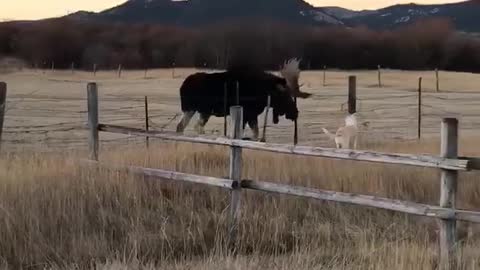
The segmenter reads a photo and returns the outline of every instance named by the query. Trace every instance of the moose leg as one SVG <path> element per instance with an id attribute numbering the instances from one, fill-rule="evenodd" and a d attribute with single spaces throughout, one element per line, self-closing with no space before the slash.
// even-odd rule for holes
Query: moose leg
<path id="1" fill-rule="evenodd" d="M 196 111 L 185 111 L 187 112 L 183 112 L 183 116 L 181 120 L 177 125 L 176 132 L 179 133 L 183 133 L 184 131 L 184 130 L 189 123 L 192 117 L 194 116 L 195 112 Z"/>
<path id="2" fill-rule="evenodd" d="M 254 140 L 258 141 L 259 137 L 259 133 L 258 120 L 256 119 L 251 119 L 253 120 L 248 120 L 248 124 L 251 129 L 253 133 Z"/>
<path id="3" fill-rule="evenodd" d="M 199 133 L 197 134 L 205 134 L 204 127 L 208 121 L 210 117 L 210 115 L 208 114 L 201 113 L 197 123 L 195 126 L 195 130 Z"/>

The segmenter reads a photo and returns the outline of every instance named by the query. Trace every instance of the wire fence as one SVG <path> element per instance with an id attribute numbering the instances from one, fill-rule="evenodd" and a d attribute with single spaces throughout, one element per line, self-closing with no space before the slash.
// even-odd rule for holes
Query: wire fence
<path id="1" fill-rule="evenodd" d="M 82 95 L 63 95 L 47 94 L 39 89 L 22 94 L 10 93 L 7 100 L 6 113 L 3 141 L 5 149 L 35 148 L 41 145 L 51 148 L 80 147 L 86 146 L 86 98 Z M 149 124 L 151 130 L 174 131 L 181 117 L 180 100 L 178 89 L 185 75 L 172 81 L 157 80 L 158 84 L 153 87 L 150 82 L 140 85 L 128 82 L 124 83 L 105 82 L 109 91 L 101 91 L 100 99 L 103 105 L 100 111 L 100 118 L 110 123 L 139 128 L 145 128 L 144 96 L 148 95 L 149 107 Z M 404 140 L 415 139 L 417 130 L 417 106 L 418 94 L 412 89 L 393 89 L 386 87 L 382 89 L 362 86 L 357 89 L 357 109 L 361 123 L 361 133 L 367 135 L 363 138 L 378 140 L 394 138 Z M 305 92 L 314 93 L 310 99 L 298 100 L 300 114 L 298 124 L 300 144 L 308 145 L 333 146 L 321 129 L 326 128 L 332 132 L 342 125 L 346 114 L 347 86 L 329 85 L 325 86 L 307 85 Z M 436 136 L 441 117 L 452 116 L 460 119 L 460 131 L 474 134 L 480 127 L 479 115 L 480 92 L 425 92 L 422 96 L 422 136 Z M 271 114 L 267 126 L 267 141 L 282 143 L 293 142 L 293 122 L 282 118 L 279 124 L 272 124 Z M 206 135 L 223 136 L 223 118 L 212 116 L 205 127 Z M 118 135 L 107 135 L 101 143 L 143 143 L 144 139 Z M 195 134 L 193 128 L 196 115 L 185 132 Z M 74 83 L 80 92 L 85 89 L 86 83 Z M 261 123 L 265 115 L 261 114 L 258 119 Z M 251 134 L 247 127 L 247 135 Z M 203 96 L 197 98 L 212 98 Z"/>

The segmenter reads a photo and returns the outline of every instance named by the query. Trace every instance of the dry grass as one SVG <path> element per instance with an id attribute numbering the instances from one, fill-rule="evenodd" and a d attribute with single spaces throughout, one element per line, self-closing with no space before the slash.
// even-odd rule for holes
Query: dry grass
<path id="1" fill-rule="evenodd" d="M 186 76 L 198 71 L 194 69 L 176 69 L 176 77 L 172 79 L 172 71 L 168 69 L 149 70 L 148 77 L 144 79 L 144 71 L 125 71 L 119 79 L 115 71 L 99 71 L 94 78 L 92 72 L 49 71 L 45 72 L 25 69 L 24 71 L 0 75 L 0 81 L 8 82 L 7 110 L 3 137 L 5 149 L 15 150 L 24 149 L 85 147 L 87 133 L 81 130 L 86 121 L 86 84 L 91 81 L 97 81 L 99 88 L 100 122 L 140 128 L 144 128 L 144 96 L 148 96 L 152 129 L 174 131 L 180 118 L 171 119 L 181 113 L 178 89 Z M 406 71 L 392 70 L 384 71 L 383 81 L 384 87 L 376 87 L 377 75 L 376 71 L 353 70 L 354 71 L 328 71 L 326 87 L 322 82 L 322 71 L 304 71 L 301 75 L 302 90 L 315 94 L 311 99 L 299 99 L 300 116 L 298 124 L 299 128 L 299 143 L 303 145 L 334 146 L 322 132 L 322 128 L 336 130 L 343 122 L 345 111 L 340 111 L 340 106 L 347 101 L 347 77 L 352 74 L 357 75 L 358 110 L 360 114 L 360 121 L 369 121 L 368 136 L 379 139 L 392 138 L 400 140 L 416 139 L 417 111 L 417 93 L 418 77 L 423 75 L 423 137 L 438 137 L 441 117 L 459 117 L 461 136 L 478 136 L 480 128 L 479 113 L 480 100 L 478 89 L 480 75 L 476 74 L 451 72 L 440 72 L 442 92 L 435 93 L 435 76 L 433 71 Z M 270 142 L 292 143 L 293 122 L 283 119 L 276 126 L 269 120 L 268 138 Z M 223 134 L 223 117 L 212 117 L 206 126 L 206 133 L 215 137 Z M 126 136 L 104 133 L 101 138 L 104 143 L 126 143 Z M 197 114 L 186 131 L 188 135 L 196 135 L 193 129 Z M 247 136 L 251 132 L 247 128 Z M 262 114 L 260 120 L 264 119 Z"/>
<path id="2" fill-rule="evenodd" d="M 100 84 L 100 121 L 107 123 L 143 128 L 143 96 L 149 96 L 153 128 L 172 130 L 176 123 L 169 120 L 179 111 L 178 88 L 184 78 L 196 70 L 178 69 L 176 78 L 171 78 L 171 70 L 151 70 L 145 79 L 142 71 L 125 71 L 120 79 L 111 71 L 99 71 L 96 77 L 87 72 L 37 72 L 28 70 L 0 75 L 0 80 L 9 83 L 7 110 L 2 150 L 15 151 L 0 158 L 0 269 L 193 269 L 435 269 L 437 261 L 436 226 L 434 220 L 377 210 L 247 191 L 242 193 L 241 222 L 239 233 L 239 257 L 230 257 L 223 248 L 226 234 L 229 194 L 223 190 L 193 185 L 175 185 L 113 172 L 92 170 L 78 165 L 78 157 L 87 157 L 78 147 L 85 148 L 86 132 L 81 129 L 85 123 L 86 110 L 85 89 L 87 81 L 94 80 Z M 376 88 L 376 71 L 329 72 L 326 88 L 322 85 L 322 72 L 302 72 L 305 90 L 315 94 L 313 99 L 299 101 L 302 116 L 299 120 L 300 143 L 304 145 L 333 146 L 321 133 L 321 128 L 335 129 L 343 120 L 344 112 L 338 110 L 346 98 L 346 78 L 350 73 L 358 76 L 359 110 L 363 120 L 372 122 L 359 147 L 365 149 L 392 152 L 438 154 L 438 138 L 440 118 L 447 116 L 460 116 L 461 155 L 480 155 L 480 145 L 475 140 L 478 136 L 478 74 L 441 72 L 442 93 L 434 93 L 434 72 L 419 72 L 385 71 L 383 81 L 386 87 Z M 332 190 L 368 194 L 437 205 L 439 190 L 439 174 L 436 170 L 309 158 L 244 151 L 244 174 L 246 178 L 286 183 Z M 123 136 L 101 133 L 102 146 L 101 159 L 105 161 L 222 177 L 228 174 L 228 152 L 224 148 L 153 142 L 149 152 L 144 152 L 142 144 L 127 144 Z M 460 222 L 459 269 L 480 269 L 480 228 Z M 458 207 L 480 210 L 480 187 L 477 173 L 462 173 L 459 186 Z M 433 138 L 418 142 L 405 141 L 415 137 L 416 98 L 415 92 L 418 76 L 424 77 L 424 138 Z M 282 120 L 279 124 L 268 129 L 269 142 L 291 143 L 292 123 Z M 214 118 L 207 126 L 207 132 L 216 136 L 223 127 L 222 118 Z M 58 151 L 58 146 L 78 149 Z M 399 140 L 378 143 L 392 137 Z M 39 153 L 48 148 L 52 153 Z"/>
<path id="3" fill-rule="evenodd" d="M 230 257 L 223 248 L 227 227 L 228 193 L 220 189 L 191 185 L 175 185 L 108 171 L 87 169 L 78 165 L 78 158 L 86 154 L 77 152 L 44 154 L 16 153 L 0 158 L 0 264 L 6 269 L 79 269 L 274 269 L 435 269 L 437 261 L 436 226 L 433 220 L 389 212 L 247 191 L 243 192 L 239 236 L 239 257 Z M 433 170 L 309 158 L 244 151 L 244 177 L 349 192 L 358 192 L 434 204 L 438 201 L 439 174 Z M 147 154 L 140 147 L 102 149 L 101 160 L 123 164 L 130 164 L 214 176 L 226 176 L 228 167 L 228 152 L 224 148 L 184 144 L 154 143 Z M 461 263 L 457 269 L 476 269 L 480 267 L 480 240 L 477 229 L 462 223 L 460 227 L 461 247 L 458 254 Z M 459 204 L 460 208 L 477 209 L 480 204 L 480 187 L 477 182 L 478 175 L 462 172 L 459 191 Z M 388 146 L 377 144 L 369 148 L 385 151 L 420 152 L 438 153 L 437 142 L 392 144 Z M 462 141 L 463 154 L 471 155 L 480 152 L 474 140 Z"/>

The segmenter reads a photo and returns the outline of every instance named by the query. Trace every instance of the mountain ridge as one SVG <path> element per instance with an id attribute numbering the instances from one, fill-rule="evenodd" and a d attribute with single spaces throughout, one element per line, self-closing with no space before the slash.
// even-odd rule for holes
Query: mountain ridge
<path id="1" fill-rule="evenodd" d="M 375 30 L 388 30 L 411 24 L 424 19 L 441 18 L 448 19 L 459 31 L 470 32 L 480 32 L 480 20 L 478 14 L 480 14 L 480 0 L 469 0 L 455 3 L 439 4 L 398 4 L 375 10 L 362 10 L 358 11 L 332 6 L 322 7 L 314 6 L 302 0 L 185 0 L 181 1 L 163 0 L 130 0 L 121 4 L 97 13 L 81 11 L 65 16 L 78 20 L 110 22 L 167 24 L 192 28 L 207 25 L 223 23 L 230 21 L 249 21 L 253 19 L 262 20 L 262 19 L 314 26 L 333 25 L 347 27 L 365 26 Z"/>

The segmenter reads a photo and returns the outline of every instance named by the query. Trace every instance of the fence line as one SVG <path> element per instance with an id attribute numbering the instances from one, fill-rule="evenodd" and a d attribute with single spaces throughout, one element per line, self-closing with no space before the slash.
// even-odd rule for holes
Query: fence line
<path id="1" fill-rule="evenodd" d="M 159 169 L 146 168 L 135 166 L 124 166 L 114 165 L 88 160 L 81 162 L 90 166 L 117 171 L 121 171 L 142 176 L 153 177 L 159 180 L 165 180 L 200 184 L 218 187 L 230 190 L 234 190 L 239 188 L 288 195 L 326 201 L 371 207 L 398 212 L 434 218 L 449 219 L 454 219 L 476 223 L 480 223 L 480 212 L 446 208 L 424 204 L 392 199 L 382 197 L 324 190 L 320 189 L 281 184 L 273 182 L 259 181 L 244 179 L 238 182 L 227 178 L 223 178 L 203 176 Z"/>
<path id="2" fill-rule="evenodd" d="M 457 185 L 458 171 L 480 170 L 479 158 L 458 157 L 458 120 L 454 118 L 443 119 L 441 127 L 441 156 L 415 155 L 326 148 L 264 143 L 239 140 L 242 133 L 243 113 L 242 107 L 234 106 L 230 108 L 231 122 L 230 138 L 220 138 L 212 139 L 200 137 L 190 137 L 132 128 L 102 124 L 98 123 L 98 98 L 97 87 L 95 83 L 89 83 L 87 89 L 88 95 L 88 117 L 90 160 L 98 162 L 99 131 L 139 136 L 184 142 L 218 145 L 230 147 L 230 171 L 228 179 L 215 178 L 147 168 L 134 167 L 122 168 L 132 172 L 163 179 L 177 180 L 223 187 L 231 190 L 231 197 L 229 227 L 229 245 L 234 252 L 236 244 L 237 222 L 240 209 L 240 193 L 242 189 L 248 189 L 337 202 L 353 204 L 436 218 L 440 219 L 439 249 L 440 269 L 453 269 L 456 264 L 455 254 L 457 242 L 456 229 L 456 220 L 480 223 L 480 212 L 461 210 L 456 209 L 455 204 Z M 371 196 L 314 189 L 303 187 L 248 180 L 242 180 L 241 174 L 242 168 L 242 149 L 258 150 L 277 153 L 381 163 L 435 168 L 441 170 L 441 197 L 439 206 L 435 206 Z"/>

